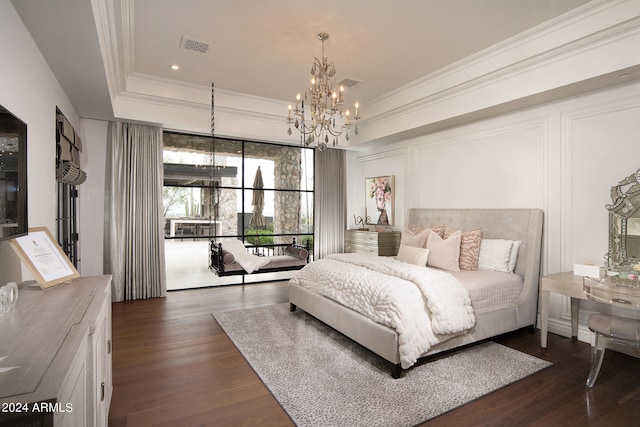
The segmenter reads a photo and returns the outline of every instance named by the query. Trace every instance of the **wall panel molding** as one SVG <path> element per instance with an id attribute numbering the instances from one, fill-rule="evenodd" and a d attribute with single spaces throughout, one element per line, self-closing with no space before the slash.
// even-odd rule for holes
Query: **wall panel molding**
<path id="1" fill-rule="evenodd" d="M 401 156 L 405 156 L 409 153 L 407 148 L 398 148 L 379 152 L 367 154 L 357 155 L 358 160 L 363 163 L 396 157 Z"/>
<path id="2" fill-rule="evenodd" d="M 565 270 L 571 267 L 576 260 L 574 260 L 574 246 L 571 222 L 574 216 L 573 194 L 575 190 L 574 175 L 574 153 L 577 148 L 574 143 L 575 128 L 579 121 L 619 112 L 623 112 L 640 108 L 640 96 L 634 95 L 626 97 L 609 100 L 581 108 L 565 111 L 560 114 L 561 126 L 560 140 L 562 157 L 561 196 L 562 227 L 561 241 L 562 265 Z M 617 182 L 613 180 L 607 185 L 613 185 Z M 613 166 L 603 164 L 602 167 Z M 627 173 L 621 172 L 620 177 Z M 602 209 L 605 209 L 603 204 Z"/>
<path id="3" fill-rule="evenodd" d="M 395 177 L 394 215 L 394 223 L 393 228 L 400 231 L 404 225 L 408 200 L 411 196 L 410 189 L 413 186 L 411 182 L 410 160 L 410 147 L 399 147 L 383 151 L 365 154 L 356 154 L 357 159 L 361 173 L 360 184 L 356 183 L 356 190 L 362 203 L 362 216 L 364 216 L 364 204 L 365 200 L 364 185 L 364 180 L 370 177 L 392 175 Z"/>
<path id="4" fill-rule="evenodd" d="M 576 132 L 580 125 L 591 120 L 598 120 L 603 116 L 640 110 L 640 96 L 633 95 L 624 97 L 612 99 L 565 111 L 560 114 L 561 128 L 560 138 L 562 158 L 561 165 L 562 170 L 561 181 L 561 224 L 560 245 L 561 261 L 560 270 L 569 271 L 577 260 L 578 247 L 576 247 L 573 223 L 576 215 L 575 194 L 580 185 L 575 180 L 576 154 L 583 148 L 576 145 Z M 609 178 L 610 182 L 604 183 L 606 187 L 615 185 L 617 179 L 621 178 L 634 170 L 627 171 L 623 166 L 619 169 L 613 164 L 609 164 L 606 159 L 602 159 L 602 170 L 606 169 L 621 170 L 619 178 Z M 570 321 L 570 298 L 563 296 L 560 308 L 560 318 L 566 322 Z M 628 154 L 638 159 L 634 153 L 619 153 L 623 162 Z M 607 225 L 603 223 L 601 227 L 597 228 L 599 232 L 606 233 Z M 601 203 L 600 209 L 602 214 L 606 215 L 605 203 Z M 616 146 L 608 141 L 602 141 L 610 147 Z M 595 194 L 594 198 L 603 198 L 603 194 Z M 604 262 L 600 257 L 597 262 Z M 602 250 L 606 252 L 606 245 Z M 640 164 L 636 164 L 636 170 Z M 602 172 L 594 170 L 594 173 Z"/>
<path id="5" fill-rule="evenodd" d="M 473 141 L 511 133 L 516 133 L 520 131 L 537 128 L 547 128 L 548 116 L 543 115 L 538 117 L 532 117 L 514 121 L 505 124 L 499 123 L 500 119 L 491 120 L 487 120 L 480 123 L 457 128 L 455 130 L 442 132 L 438 134 L 433 134 L 428 137 L 431 140 L 415 144 L 416 149 L 422 150 L 462 143 L 467 143 Z"/>

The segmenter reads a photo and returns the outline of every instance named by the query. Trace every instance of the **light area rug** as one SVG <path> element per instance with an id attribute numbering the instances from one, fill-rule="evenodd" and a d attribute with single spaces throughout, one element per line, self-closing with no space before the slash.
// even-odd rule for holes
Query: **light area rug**
<path id="1" fill-rule="evenodd" d="M 408 370 L 398 379 L 392 378 L 386 361 L 299 309 L 290 313 L 288 304 L 278 304 L 256 308 L 213 313 L 214 317 L 296 425 L 305 427 L 332 426 L 413 426 L 451 410 L 551 365 L 551 363 L 493 342 L 482 343 Z"/>

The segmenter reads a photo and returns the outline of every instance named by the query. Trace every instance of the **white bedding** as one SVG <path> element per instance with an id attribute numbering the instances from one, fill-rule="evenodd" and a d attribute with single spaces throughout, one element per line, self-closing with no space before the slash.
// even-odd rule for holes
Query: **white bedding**
<path id="1" fill-rule="evenodd" d="M 523 278 L 517 274 L 513 273 L 483 270 L 465 271 L 450 273 L 462 283 L 464 287 L 468 290 L 472 305 L 476 314 L 489 310 L 494 310 L 498 307 L 512 305 L 516 304 L 516 299 L 522 294 L 524 283 Z"/>
<path id="2" fill-rule="evenodd" d="M 399 337 L 399 350 L 402 367 L 406 369 L 433 346 L 455 334 L 461 333 L 473 327 L 475 319 L 468 292 L 455 277 L 444 271 L 405 263 L 392 258 L 361 253 L 335 254 L 309 264 L 297 273 L 291 281 L 334 300 L 378 322 L 396 330 Z"/>

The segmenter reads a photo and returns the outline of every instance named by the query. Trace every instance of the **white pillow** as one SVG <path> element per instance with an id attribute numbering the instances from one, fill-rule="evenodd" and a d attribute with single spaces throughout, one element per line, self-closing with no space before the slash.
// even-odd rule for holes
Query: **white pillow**
<path id="1" fill-rule="evenodd" d="M 428 235 L 428 230 L 426 229 L 416 232 L 410 230 L 405 228 L 402 232 L 401 236 L 401 240 L 400 244 L 421 248 L 425 248 L 426 243 Z"/>
<path id="2" fill-rule="evenodd" d="M 509 272 L 514 272 L 517 262 L 519 250 L 521 246 L 522 241 L 513 241 L 513 244 L 511 249 L 509 262 L 508 265 Z"/>
<path id="3" fill-rule="evenodd" d="M 459 259 L 461 239 L 461 231 L 459 230 L 450 235 L 445 241 L 436 233 L 430 230 L 427 242 L 427 247 L 430 251 L 427 263 L 428 266 L 444 269 L 445 270 L 459 272 Z"/>
<path id="4" fill-rule="evenodd" d="M 513 240 L 497 239 L 482 239 L 480 249 L 480 253 L 478 263 L 478 270 L 491 270 L 496 271 L 509 272 L 509 263 L 511 251 L 513 244 Z"/>
<path id="5" fill-rule="evenodd" d="M 401 244 L 399 248 L 398 254 L 396 258 L 401 261 L 409 263 L 422 266 L 426 266 L 429 254 L 429 249 L 416 247 L 412 246 L 406 245 Z"/>

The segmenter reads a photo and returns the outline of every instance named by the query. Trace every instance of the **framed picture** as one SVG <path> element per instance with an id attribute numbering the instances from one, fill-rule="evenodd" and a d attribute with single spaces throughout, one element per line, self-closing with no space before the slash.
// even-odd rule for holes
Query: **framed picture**
<path id="1" fill-rule="evenodd" d="M 78 272 L 46 227 L 37 227 L 35 228 L 29 228 L 27 235 L 13 239 L 10 244 L 25 264 L 27 264 L 29 268 L 35 276 L 38 283 L 42 288 L 47 288 L 63 282 L 71 280 L 80 276 Z"/>
<path id="2" fill-rule="evenodd" d="M 365 183 L 365 189 L 366 199 L 365 203 L 367 224 L 390 226 L 394 225 L 394 176 L 382 176 L 378 177 L 366 178 Z"/>

